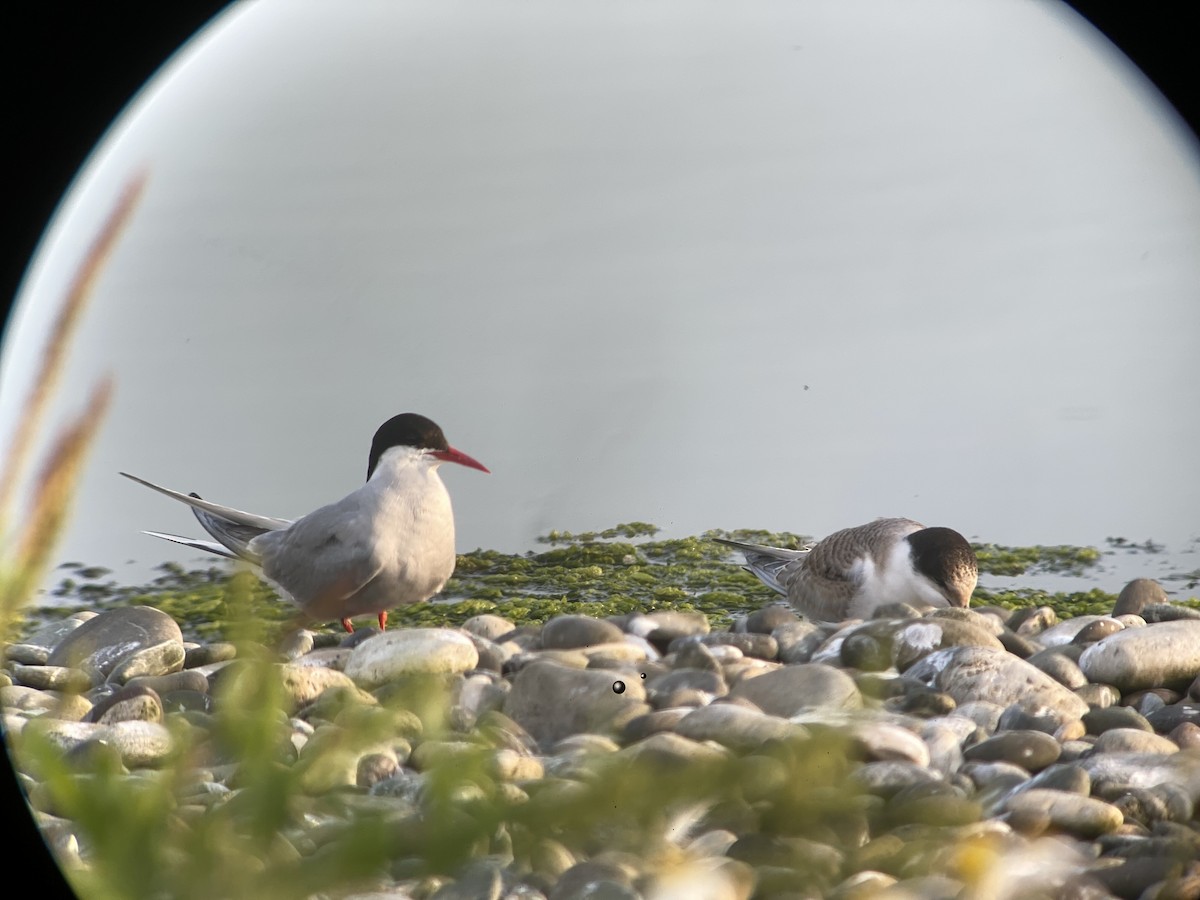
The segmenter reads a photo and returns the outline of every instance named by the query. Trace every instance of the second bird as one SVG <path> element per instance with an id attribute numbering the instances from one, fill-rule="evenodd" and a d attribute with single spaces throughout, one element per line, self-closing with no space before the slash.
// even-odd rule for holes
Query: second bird
<path id="1" fill-rule="evenodd" d="M 449 495 L 436 470 L 442 462 L 451 462 L 489 472 L 481 463 L 449 445 L 440 427 L 424 416 L 407 412 L 389 419 L 375 433 L 369 456 L 366 484 L 341 499 L 294 521 L 252 514 L 165 488 L 123 472 L 124 476 L 191 506 L 197 520 L 216 542 L 157 532 L 146 533 L 225 557 L 244 560 L 260 568 L 263 576 L 300 607 L 306 618 L 317 621 L 340 620 L 346 631 L 352 631 L 351 617 L 368 614 L 377 615 L 381 629 L 386 627 L 387 609 L 427 600 L 440 591 L 454 570 L 456 560 L 454 522 Z"/>
<path id="2" fill-rule="evenodd" d="M 933 607 L 966 607 L 978 581 L 977 555 L 961 533 L 945 527 L 928 527 L 907 518 L 884 518 L 833 533 L 807 550 L 792 550 L 718 539 L 744 553 L 747 569 L 774 590 L 785 595 L 792 606 L 811 621 L 836 623 L 851 618 L 868 618 L 882 605 L 901 602 L 924 610 Z"/>

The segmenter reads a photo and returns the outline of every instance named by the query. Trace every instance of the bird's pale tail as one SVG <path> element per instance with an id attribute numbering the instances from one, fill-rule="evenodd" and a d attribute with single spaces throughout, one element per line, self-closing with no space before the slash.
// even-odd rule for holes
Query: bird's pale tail
<path id="1" fill-rule="evenodd" d="M 794 550 L 766 546 L 719 538 L 713 538 L 717 542 L 733 547 L 742 553 L 746 560 L 746 564 L 743 568 L 757 577 L 766 585 L 778 593 L 786 595 L 787 591 L 778 581 L 778 573 L 788 565 L 808 553 L 808 549 Z"/>

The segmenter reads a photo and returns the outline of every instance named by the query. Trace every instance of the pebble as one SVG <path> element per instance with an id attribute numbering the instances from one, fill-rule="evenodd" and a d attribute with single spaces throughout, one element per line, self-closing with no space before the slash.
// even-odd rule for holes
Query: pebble
<path id="1" fill-rule="evenodd" d="M 418 628 L 391 631 L 373 635 L 356 646 L 346 666 L 345 674 L 361 687 L 370 690 L 391 681 L 408 676 L 456 674 L 470 671 L 478 664 L 478 654 L 472 641 L 464 635 L 452 629 L 438 628 Z"/>
<path id="2" fill-rule="evenodd" d="M 547 649 L 571 649 L 589 647 L 598 644 L 620 642 L 624 634 L 619 627 L 607 621 L 584 615 L 560 615 L 547 622 L 541 633 L 543 647 Z"/>
<path id="3" fill-rule="evenodd" d="M 284 688 L 276 764 L 296 767 L 315 812 L 285 836 L 297 861 L 311 856 L 341 827 L 330 810 L 371 810 L 389 821 L 417 823 L 433 780 L 444 765 L 475 774 L 454 793 L 455 815 L 465 815 L 491 791 L 538 820 L 580 803 L 611 769 L 668 777 L 700 763 L 735 779 L 717 803 L 662 812 L 669 844 L 617 847 L 566 832 L 529 839 L 520 822 L 507 822 L 473 849 L 469 863 L 431 877 L 405 856 L 355 896 L 512 900 L 678 900 L 748 900 L 752 897 L 964 896 L 982 875 L 970 865 L 1005 872 L 1004 854 L 1036 860 L 1045 840 L 1072 854 L 1070 865 L 1032 865 L 1016 896 L 1132 896 L 1161 890 L 1165 861 L 1200 857 L 1193 824 L 1200 783 L 1200 662 L 1184 673 L 1199 622 L 1155 613 L 1155 601 L 1141 606 L 1153 622 L 1144 626 L 1134 610 L 1058 622 L 1052 611 L 948 610 L 904 618 L 892 613 L 864 622 L 818 627 L 777 604 L 746 617 L 730 631 L 712 632 L 699 613 L 660 611 L 601 619 L 580 615 L 518 628 L 500 615 L 476 615 L 461 628 L 363 629 L 349 637 L 308 631 L 289 644 L 285 662 L 254 664 L 229 643 L 187 644 L 166 615 L 146 606 L 76 618 L 11 646 L 0 685 L 5 731 L 50 743 L 84 779 L 105 766 L 132 786 L 187 746 L 200 769 L 177 796 L 176 814 L 189 822 L 238 799 L 243 788 L 236 760 L 216 740 L 215 721 L 267 672 Z M 21 759 L 21 777 L 53 840 L 82 860 L 90 850 L 44 788 L 42 772 Z M 863 794 L 829 794 L 839 766 Z M 427 677 L 444 688 L 423 701 L 414 687 Z"/>
<path id="4" fill-rule="evenodd" d="M 1126 584 L 1119 594 L 1113 610 L 1113 617 L 1128 614 L 1140 615 L 1147 605 L 1166 603 L 1168 599 L 1167 594 L 1157 581 L 1147 578 L 1137 578 Z"/>
<path id="5" fill-rule="evenodd" d="M 1200 671 L 1200 620 L 1180 620 L 1149 625 L 1145 628 L 1125 629 L 1101 640 L 1084 651 L 1079 661 L 1080 667 L 1090 681 L 1112 684 L 1124 693 L 1152 687 L 1171 687 L 1186 688 Z"/>
<path id="6" fill-rule="evenodd" d="M 984 647 L 965 646 L 939 650 L 922 659 L 907 672 L 909 676 L 946 692 L 960 704 L 971 701 L 986 700 L 1006 707 L 1015 704 L 1035 715 L 1047 711 L 1064 719 L 1081 717 L 1088 709 L 1086 703 L 1062 685 L 1029 663 L 1006 652 Z"/>
<path id="7" fill-rule="evenodd" d="M 731 688 L 730 696 L 749 700 L 765 713 L 784 718 L 798 716 L 815 709 L 859 709 L 863 703 L 861 695 L 852 678 L 844 672 L 829 665 L 811 663 L 780 667 L 753 678 L 743 679 Z"/>

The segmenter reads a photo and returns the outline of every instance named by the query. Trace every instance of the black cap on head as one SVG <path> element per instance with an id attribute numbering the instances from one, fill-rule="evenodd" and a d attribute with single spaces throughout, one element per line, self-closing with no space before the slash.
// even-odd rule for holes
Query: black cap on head
<path id="1" fill-rule="evenodd" d="M 440 427 L 428 418 L 414 413 L 405 413 L 393 417 L 379 427 L 374 436 L 370 452 L 367 476 L 369 481 L 383 453 L 393 447 L 402 446 L 443 451 L 449 449 L 449 445 Z"/>
<path id="2" fill-rule="evenodd" d="M 952 588 L 956 578 L 968 578 L 977 572 L 977 557 L 969 542 L 957 531 L 944 527 L 931 527 L 909 534 L 907 539 L 912 547 L 915 568 L 943 587 Z"/>

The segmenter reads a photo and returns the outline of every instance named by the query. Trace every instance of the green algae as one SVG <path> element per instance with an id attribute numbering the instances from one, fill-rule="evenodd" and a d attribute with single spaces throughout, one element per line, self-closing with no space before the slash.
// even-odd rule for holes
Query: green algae
<path id="1" fill-rule="evenodd" d="M 475 615 L 493 612 L 519 625 L 535 625 L 559 614 L 580 613 L 599 617 L 657 610 L 683 610 L 704 612 L 713 628 L 727 628 L 735 618 L 782 599 L 741 567 L 741 556 L 713 539 L 719 537 L 798 550 L 812 542 L 807 535 L 750 529 L 714 530 L 683 538 L 657 539 L 658 527 L 635 521 L 599 531 L 576 533 L 554 530 L 539 538 L 540 549 L 517 555 L 482 548 L 459 556 L 455 573 L 437 600 L 391 610 L 388 620 L 398 626 L 457 625 Z M 132 604 L 154 605 L 176 618 L 189 638 L 204 640 L 228 639 L 225 623 L 230 617 L 230 571 L 220 566 L 190 570 L 175 564 L 164 564 L 151 584 L 133 587 L 95 580 L 107 573 L 102 568 L 71 564 L 70 572 L 53 594 L 75 606 L 39 610 L 31 623 L 68 613 L 80 605 L 93 610 Z M 1061 545 L 1020 547 L 975 543 L 981 574 L 1013 577 L 1032 574 L 1086 575 L 1103 557 L 1098 548 Z M 1026 588 L 995 590 L 983 586 L 976 591 L 974 603 L 1008 607 L 1049 606 L 1061 617 L 1111 611 L 1115 596 L 1100 590 L 1051 592 Z M 250 579 L 240 595 L 250 617 L 267 635 L 293 621 L 295 612 L 258 579 Z M 80 584 L 85 571 L 96 578 Z"/>

